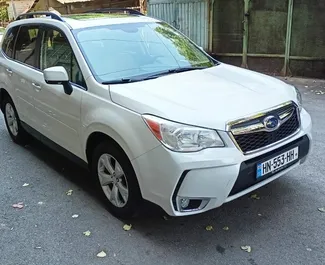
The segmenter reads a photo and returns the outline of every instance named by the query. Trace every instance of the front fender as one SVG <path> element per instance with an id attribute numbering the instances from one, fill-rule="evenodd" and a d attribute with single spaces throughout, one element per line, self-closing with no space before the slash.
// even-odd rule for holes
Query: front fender
<path id="1" fill-rule="evenodd" d="M 83 147 L 85 158 L 86 156 L 86 145 L 90 135 L 95 132 L 100 132 L 106 134 L 119 144 L 131 161 L 160 145 L 160 142 L 156 139 L 147 126 L 140 115 L 127 109 L 106 101 L 104 106 L 95 108 L 85 113 L 83 122 Z"/>

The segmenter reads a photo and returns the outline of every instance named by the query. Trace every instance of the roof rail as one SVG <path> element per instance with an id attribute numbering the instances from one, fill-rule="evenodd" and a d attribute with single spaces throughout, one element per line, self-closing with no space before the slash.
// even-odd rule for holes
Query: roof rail
<path id="1" fill-rule="evenodd" d="M 126 12 L 130 14 L 135 15 L 145 16 L 144 14 L 134 9 L 128 8 L 101 8 L 99 9 L 91 10 L 84 13 L 124 13 Z"/>
<path id="2" fill-rule="evenodd" d="M 44 15 L 50 17 L 52 19 L 58 20 L 60 21 L 64 21 L 60 16 L 52 12 L 46 11 L 40 11 L 36 12 L 31 12 L 19 15 L 16 19 L 17 20 L 32 18 L 34 18 L 34 16 L 39 15 Z"/>

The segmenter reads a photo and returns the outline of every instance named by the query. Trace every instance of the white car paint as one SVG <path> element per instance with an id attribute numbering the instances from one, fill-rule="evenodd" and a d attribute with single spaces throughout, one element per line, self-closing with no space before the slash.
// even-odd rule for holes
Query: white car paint
<path id="1" fill-rule="evenodd" d="M 294 100 L 296 103 L 295 90 L 279 80 L 274 78 L 251 71 L 224 64 L 222 64 L 211 68 L 164 76 L 158 79 L 150 80 L 139 83 L 134 83 L 123 85 L 112 85 L 110 90 L 113 101 L 120 105 L 128 107 L 138 113 L 149 113 L 175 121 L 200 126 L 222 130 L 225 130 L 226 122 L 245 116 L 249 116 L 258 110 L 262 110 L 270 108 L 287 101 Z M 222 117 L 218 117 L 219 114 L 222 113 Z M 231 101 L 231 108 L 228 107 Z"/>
<path id="2" fill-rule="evenodd" d="M 24 19 L 11 23 L 8 28 L 18 25 L 36 23 L 42 23 L 58 27 L 65 33 L 72 47 L 89 89 L 86 91 L 74 86 L 74 92 L 69 96 L 64 93 L 61 86 L 46 84 L 42 72 L 8 59 L 2 52 L 0 58 L 0 88 L 5 88 L 12 98 L 23 121 L 56 143 L 87 163 L 86 146 L 90 135 L 95 132 L 101 132 L 113 138 L 124 150 L 131 162 L 136 173 L 143 198 L 159 205 L 170 215 L 177 216 L 195 214 L 210 210 L 247 193 L 281 176 L 294 168 L 297 164 L 232 196 L 228 196 L 237 179 L 242 163 L 269 153 L 306 135 L 311 140 L 311 118 L 304 108 L 300 114 L 301 125 L 298 133 L 285 140 L 263 150 L 245 155 L 236 146 L 227 130 L 227 122 L 257 114 L 291 100 L 298 104 L 295 88 L 277 79 L 262 74 L 221 63 L 220 65 L 207 69 L 167 75 L 156 79 L 126 84 L 104 85 L 96 81 L 71 32 L 71 28 L 78 29 L 97 25 L 158 21 L 148 17 L 134 17 L 132 18 L 100 19 L 85 21 L 65 18 L 66 22 L 46 18 Z M 226 146 L 221 148 L 207 148 L 198 152 L 184 153 L 172 151 L 163 146 L 152 133 L 142 118 L 142 114 L 149 114 L 180 123 L 198 126 L 217 130 Z M 195 198 L 204 198 L 210 200 L 203 209 L 192 211 L 180 211 L 178 203 L 176 209 L 173 203 L 173 195 L 179 185 L 176 199 L 182 197 Z M 186 177 L 180 182 L 182 174 L 188 170 Z M 6 69 L 11 69 L 14 73 L 10 76 Z M 34 85 L 39 85 L 40 89 Z"/>

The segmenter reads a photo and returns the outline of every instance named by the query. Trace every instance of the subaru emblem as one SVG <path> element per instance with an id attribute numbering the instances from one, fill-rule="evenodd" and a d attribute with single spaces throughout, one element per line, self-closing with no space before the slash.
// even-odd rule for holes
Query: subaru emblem
<path id="1" fill-rule="evenodd" d="M 264 119 L 263 122 L 265 129 L 270 132 L 277 130 L 280 126 L 280 122 L 279 119 L 272 115 L 273 116 L 269 116 Z"/>

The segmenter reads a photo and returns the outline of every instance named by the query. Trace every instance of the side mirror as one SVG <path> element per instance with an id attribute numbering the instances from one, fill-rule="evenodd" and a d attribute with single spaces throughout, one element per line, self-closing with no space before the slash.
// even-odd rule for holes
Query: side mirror
<path id="1" fill-rule="evenodd" d="M 67 72 L 65 68 L 61 66 L 54 66 L 56 67 L 51 67 L 44 70 L 44 79 L 47 84 L 58 85 L 63 85 L 64 91 L 66 94 L 71 95 L 71 94 L 73 91 L 73 89 L 68 76 Z"/>

